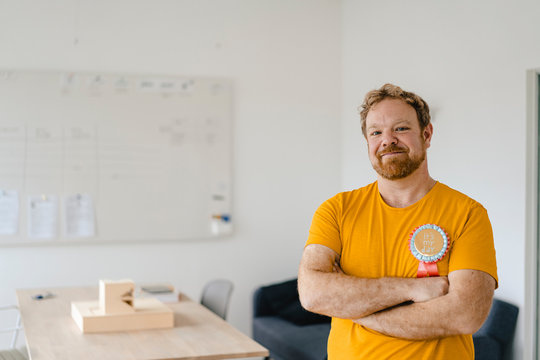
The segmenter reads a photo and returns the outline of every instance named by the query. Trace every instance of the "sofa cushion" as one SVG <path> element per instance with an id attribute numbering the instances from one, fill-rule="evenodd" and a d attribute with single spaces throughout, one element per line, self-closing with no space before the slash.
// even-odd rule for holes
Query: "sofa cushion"
<path id="1" fill-rule="evenodd" d="M 268 286 L 262 288 L 262 295 L 265 301 L 276 315 L 297 325 L 304 325 L 324 323 L 330 323 L 330 318 L 329 317 L 317 314 L 307 311 L 301 306 L 297 289 L 297 280 L 294 279 L 277 284 Z"/>
<path id="2" fill-rule="evenodd" d="M 330 329 L 330 323 L 323 323 L 310 325 L 300 326 L 278 317 L 266 316 L 253 319 L 253 338 L 271 351 L 271 357 L 278 359 L 311 360 L 322 360 L 326 359 L 326 354 L 327 340 Z"/>
<path id="3" fill-rule="evenodd" d="M 502 348 L 500 343 L 493 338 L 486 335 L 478 334 L 474 334 L 473 337 L 474 346 L 475 354 L 475 360 L 502 360 Z"/>

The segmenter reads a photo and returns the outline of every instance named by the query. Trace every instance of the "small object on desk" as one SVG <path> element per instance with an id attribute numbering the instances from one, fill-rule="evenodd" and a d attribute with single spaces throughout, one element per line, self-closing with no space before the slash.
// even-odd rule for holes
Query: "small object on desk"
<path id="1" fill-rule="evenodd" d="M 155 284 L 151 285 L 147 285 L 141 286 L 141 290 L 143 290 L 143 291 L 151 294 L 170 293 L 174 292 L 174 288 L 172 285 L 164 284 Z"/>
<path id="2" fill-rule="evenodd" d="M 178 301 L 177 298 L 178 295 L 175 291 L 174 286 L 169 284 L 163 283 L 157 283 L 155 284 L 148 284 L 141 287 L 141 297 L 152 297 L 157 299 L 164 303 L 170 303 Z"/>
<path id="3" fill-rule="evenodd" d="M 38 294 L 32 296 L 32 299 L 37 300 L 42 300 L 52 298 L 55 296 L 53 293 L 49 292 L 44 292 L 46 293 L 40 294 L 42 293 Z"/>

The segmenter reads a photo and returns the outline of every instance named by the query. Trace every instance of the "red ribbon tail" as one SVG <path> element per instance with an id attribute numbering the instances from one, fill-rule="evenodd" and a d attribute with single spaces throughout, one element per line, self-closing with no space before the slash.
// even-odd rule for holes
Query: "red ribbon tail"
<path id="1" fill-rule="evenodd" d="M 418 278 L 422 278 L 428 276 L 428 272 L 425 265 L 427 264 L 421 261 L 419 263 L 417 275 Z"/>
<path id="2" fill-rule="evenodd" d="M 418 278 L 422 278 L 428 276 L 439 276 L 437 264 L 435 263 L 427 263 L 420 261 L 418 268 L 417 276 Z"/>
<path id="3" fill-rule="evenodd" d="M 439 276 L 437 263 L 427 263 L 426 266 L 429 276 Z"/>

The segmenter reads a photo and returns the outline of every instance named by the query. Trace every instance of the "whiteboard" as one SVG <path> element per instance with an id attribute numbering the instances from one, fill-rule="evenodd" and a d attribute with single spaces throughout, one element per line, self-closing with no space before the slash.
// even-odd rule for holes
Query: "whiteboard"
<path id="1" fill-rule="evenodd" d="M 0 244 L 40 242 L 108 241 L 197 239 L 218 236 L 232 232 L 231 211 L 231 169 L 232 83 L 226 79 L 134 74 L 88 73 L 53 71 L 28 71 L 0 70 L 0 220 Z"/>

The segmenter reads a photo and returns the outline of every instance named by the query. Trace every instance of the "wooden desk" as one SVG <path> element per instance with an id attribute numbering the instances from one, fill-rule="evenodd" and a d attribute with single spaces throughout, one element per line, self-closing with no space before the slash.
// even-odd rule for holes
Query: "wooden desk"
<path id="1" fill-rule="evenodd" d="M 116 359 L 128 360 L 133 359 L 203 359 L 207 360 L 269 356 L 266 349 L 198 303 L 186 298 L 176 303 L 167 303 L 175 313 L 175 327 L 171 329 L 92 334 L 82 334 L 70 314 L 71 302 L 98 299 L 98 287 L 68 288 L 16 290 L 29 353 L 32 360 L 91 359 L 109 360 Z M 40 300 L 33 300 L 31 296 L 47 292 L 52 292 L 56 297 Z"/>

